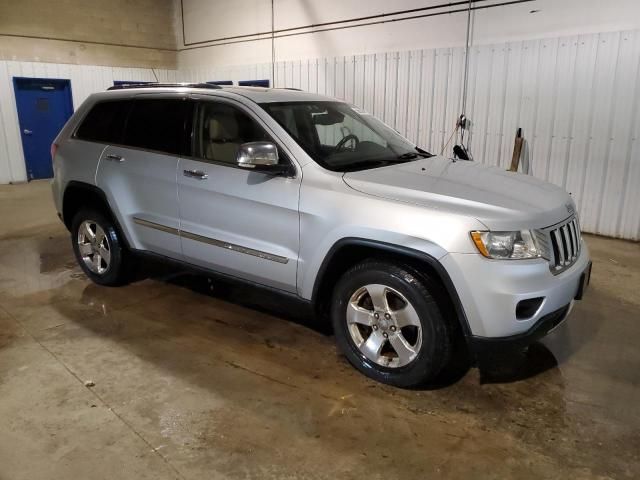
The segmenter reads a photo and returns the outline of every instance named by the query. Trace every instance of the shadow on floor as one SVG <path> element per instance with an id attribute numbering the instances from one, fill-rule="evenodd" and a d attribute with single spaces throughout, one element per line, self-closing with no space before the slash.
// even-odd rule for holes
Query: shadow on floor
<path id="1" fill-rule="evenodd" d="M 493 383 L 510 383 L 524 380 L 541 374 L 546 371 L 554 368 L 558 366 L 558 362 L 554 354 L 543 344 L 539 342 L 535 342 L 525 349 L 519 351 L 496 353 L 486 355 L 478 361 L 481 382 L 482 384 Z"/>
<path id="2" fill-rule="evenodd" d="M 333 334 L 330 322 L 326 319 L 319 318 L 308 303 L 285 294 L 280 294 L 269 289 L 248 285 L 238 281 L 186 271 L 178 266 L 155 260 L 145 259 L 139 263 L 134 281 L 149 279 L 167 282 L 205 296 L 210 296 L 230 303 L 284 319 L 311 329 L 326 336 Z M 461 341 L 455 345 L 452 363 L 430 384 L 419 390 L 436 390 L 449 387 L 462 379 L 474 364 L 479 368 L 481 383 L 512 383 L 536 376 L 559 365 L 552 352 L 544 344 L 537 342 L 524 350 L 504 352 L 487 355 L 475 362 L 470 358 L 465 343 Z"/>
<path id="3" fill-rule="evenodd" d="M 317 332 L 328 336 L 332 334 L 330 323 L 317 318 L 310 304 L 302 300 L 298 300 L 294 297 L 268 288 L 246 284 L 240 281 L 225 277 L 209 276 L 204 273 L 187 270 L 176 264 L 146 258 L 139 261 L 134 276 L 133 282 L 151 279 L 168 283 L 184 288 L 201 295 L 212 297 L 266 314 L 275 316 L 312 329 Z"/>

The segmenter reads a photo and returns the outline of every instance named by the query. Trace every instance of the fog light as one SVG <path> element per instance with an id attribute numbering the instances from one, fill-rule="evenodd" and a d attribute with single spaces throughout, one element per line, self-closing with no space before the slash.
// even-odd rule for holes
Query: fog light
<path id="1" fill-rule="evenodd" d="M 536 314 L 545 298 L 543 296 L 534 298 L 523 300 L 518 303 L 516 307 L 516 318 L 519 320 L 523 320 L 528 319 L 532 317 Z"/>

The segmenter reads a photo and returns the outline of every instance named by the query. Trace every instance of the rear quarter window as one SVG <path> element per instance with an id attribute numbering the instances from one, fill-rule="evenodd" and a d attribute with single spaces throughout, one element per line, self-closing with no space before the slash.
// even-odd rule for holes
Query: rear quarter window
<path id="1" fill-rule="evenodd" d="M 75 133 L 75 137 L 79 139 L 84 140 L 108 143 L 120 143 L 121 141 L 127 114 L 132 101 L 108 101 L 98 103 L 90 110 Z"/>

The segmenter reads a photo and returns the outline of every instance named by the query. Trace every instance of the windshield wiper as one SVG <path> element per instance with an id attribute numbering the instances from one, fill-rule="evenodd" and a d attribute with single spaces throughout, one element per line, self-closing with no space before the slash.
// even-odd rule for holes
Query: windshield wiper
<path id="1" fill-rule="evenodd" d="M 419 156 L 418 153 L 410 152 L 408 152 L 398 156 L 397 159 L 402 160 L 411 160 L 416 158 Z"/>
<path id="2" fill-rule="evenodd" d="M 426 158 L 432 157 L 433 155 L 423 150 L 418 147 L 415 147 L 416 151 L 414 152 L 407 152 L 398 156 L 397 159 L 402 160 L 411 160 L 415 159 L 419 157 Z"/>
<path id="3" fill-rule="evenodd" d="M 373 167 L 374 168 L 380 167 L 393 164 L 407 163 L 418 158 L 428 158 L 434 156 L 416 146 L 416 152 L 407 152 L 396 157 L 388 158 L 375 158 L 362 160 L 342 166 L 342 167 L 348 169 L 344 171 L 350 171 L 364 169 Z"/>
<path id="4" fill-rule="evenodd" d="M 407 160 L 385 159 L 367 159 L 340 166 L 346 171 L 344 172 L 361 170 L 371 168 L 377 168 L 396 163 L 403 163 Z"/>
<path id="5" fill-rule="evenodd" d="M 435 155 L 424 150 L 419 147 L 416 146 L 415 148 L 419 155 L 423 156 L 425 158 L 429 158 L 435 156 Z"/>
<path id="6" fill-rule="evenodd" d="M 402 160 L 413 160 L 419 157 L 422 158 L 428 158 L 434 156 L 426 152 L 408 152 L 398 156 L 397 159 Z"/>
<path id="7" fill-rule="evenodd" d="M 397 157 L 399 158 L 368 159 L 359 161 L 341 166 L 347 171 L 359 170 L 368 168 L 376 168 L 385 166 L 393 164 L 407 163 L 410 159 Z"/>

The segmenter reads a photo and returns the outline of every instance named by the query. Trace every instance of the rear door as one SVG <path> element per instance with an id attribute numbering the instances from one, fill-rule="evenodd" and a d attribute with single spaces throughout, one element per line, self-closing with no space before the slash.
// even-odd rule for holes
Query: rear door
<path id="1" fill-rule="evenodd" d="M 125 229 L 134 248 L 149 251 L 177 259 L 181 258 L 176 176 L 179 155 L 184 152 L 192 117 L 192 103 L 187 97 L 173 94 L 138 95 L 132 101 L 120 142 L 107 145 L 102 154 L 97 175 L 97 184 L 106 194 L 114 211 Z"/>
<path id="2" fill-rule="evenodd" d="M 194 122 L 193 155 L 180 159 L 177 177 L 183 254 L 186 261 L 221 272 L 295 293 L 299 235 L 298 201 L 301 176 L 300 170 L 293 177 L 275 176 L 236 167 L 236 154 L 240 144 L 253 141 L 274 141 L 274 135 L 251 112 L 239 103 L 221 99 L 217 100 L 202 100 L 198 103 Z M 291 163 L 280 146 L 281 162 Z"/>

